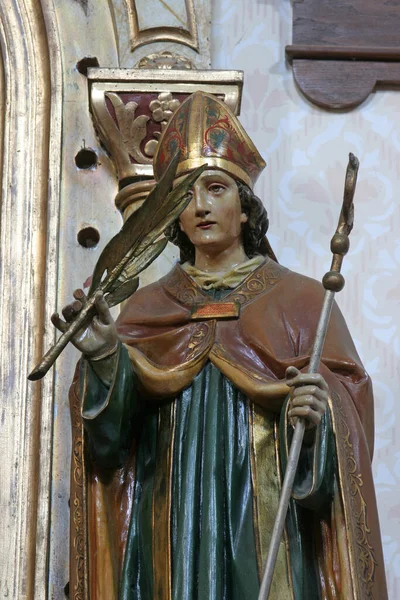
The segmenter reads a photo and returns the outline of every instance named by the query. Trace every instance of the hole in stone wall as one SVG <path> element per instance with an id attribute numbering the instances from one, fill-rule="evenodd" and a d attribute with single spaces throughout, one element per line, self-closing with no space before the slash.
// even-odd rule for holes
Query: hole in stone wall
<path id="1" fill-rule="evenodd" d="M 75 158 L 75 162 L 76 166 L 80 169 L 84 169 L 86 170 L 96 168 L 97 164 L 97 154 L 93 149 L 84 147 L 76 154 Z"/>
<path id="2" fill-rule="evenodd" d="M 70 598 L 69 589 L 69 583 L 68 581 L 64 587 L 64 592 L 65 598 L 69 599 Z"/>
<path id="3" fill-rule="evenodd" d="M 84 58 L 80 60 L 76 63 L 76 67 L 79 72 L 84 75 L 87 76 L 87 72 L 88 68 L 93 67 L 99 67 L 99 63 L 97 57 L 84 57 Z"/>
<path id="4" fill-rule="evenodd" d="M 99 232 L 96 228 L 88 226 L 83 228 L 78 232 L 77 237 L 78 242 L 82 247 L 87 248 L 91 248 L 97 245 L 100 240 L 100 236 Z"/>

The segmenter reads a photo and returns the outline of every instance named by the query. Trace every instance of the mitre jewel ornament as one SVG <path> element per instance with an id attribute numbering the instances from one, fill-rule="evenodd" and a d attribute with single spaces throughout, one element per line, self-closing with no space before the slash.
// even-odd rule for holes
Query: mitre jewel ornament
<path id="1" fill-rule="evenodd" d="M 181 150 L 181 157 L 177 170 L 177 177 L 207 163 L 210 168 L 215 168 L 223 170 L 235 178 L 242 181 L 252 188 L 266 164 L 240 123 L 225 103 L 214 96 L 200 91 L 193 94 L 183 102 L 174 114 L 164 131 L 159 143 L 154 159 L 154 172 L 156 180 L 160 179 L 177 151 Z"/>

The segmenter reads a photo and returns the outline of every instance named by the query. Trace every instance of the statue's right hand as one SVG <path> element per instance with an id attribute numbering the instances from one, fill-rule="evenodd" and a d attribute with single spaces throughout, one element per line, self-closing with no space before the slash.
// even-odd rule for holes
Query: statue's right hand
<path id="1" fill-rule="evenodd" d="M 96 292 L 95 304 L 98 313 L 93 318 L 89 326 L 78 331 L 71 341 L 75 346 L 79 350 L 89 359 L 95 359 L 103 355 L 111 354 L 113 350 L 117 348 L 119 339 L 115 323 L 112 317 L 107 303 L 102 292 Z M 73 294 L 75 301 L 67 305 L 61 310 L 65 321 L 61 319 L 58 313 L 54 313 L 51 318 L 53 325 L 62 332 L 65 332 L 70 322 L 79 314 L 86 302 L 86 297 L 82 289 L 76 289 Z"/>

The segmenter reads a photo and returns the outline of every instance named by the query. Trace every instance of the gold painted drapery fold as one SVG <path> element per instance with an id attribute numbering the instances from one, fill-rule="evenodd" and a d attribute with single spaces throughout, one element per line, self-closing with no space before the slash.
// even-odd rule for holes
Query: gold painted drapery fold
<path id="1" fill-rule="evenodd" d="M 279 418 L 276 414 L 267 413 L 251 402 L 249 409 L 250 417 L 249 422 L 251 446 L 252 478 L 254 505 L 253 509 L 256 540 L 259 577 L 261 581 L 270 543 L 280 496 L 281 484 L 281 477 L 279 455 Z M 271 598 L 277 597 L 278 591 L 280 600 L 294 600 L 293 585 L 291 578 L 290 555 L 286 529 L 285 530 L 278 553 L 271 589 Z"/>

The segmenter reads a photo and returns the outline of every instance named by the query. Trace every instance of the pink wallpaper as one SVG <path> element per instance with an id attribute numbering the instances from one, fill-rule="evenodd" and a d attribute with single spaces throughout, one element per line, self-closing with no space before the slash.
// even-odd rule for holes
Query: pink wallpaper
<path id="1" fill-rule="evenodd" d="M 291 3 L 287 0 L 219 0 L 213 3 L 212 68 L 241 69 L 245 72 L 244 94 L 240 119 L 268 164 L 256 190 L 267 206 L 270 218 L 270 241 L 281 263 L 295 270 L 320 279 L 330 265 L 329 240 L 335 229 L 342 200 L 345 171 L 350 150 L 360 158 L 360 169 L 355 201 L 355 224 L 351 239 L 351 250 L 345 261 L 343 270 L 347 283 L 338 300 L 367 370 L 373 378 L 375 393 L 376 437 L 374 469 L 390 599 L 400 599 L 400 435 L 396 428 L 400 423 L 400 406 L 396 400 L 400 386 L 399 368 L 400 348 L 400 205 L 398 197 L 400 134 L 400 92 L 380 91 L 372 95 L 359 109 L 346 113 L 328 113 L 310 104 L 295 87 L 290 66 L 286 63 L 284 49 L 291 41 Z"/>

